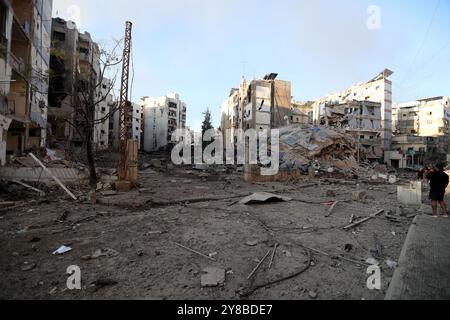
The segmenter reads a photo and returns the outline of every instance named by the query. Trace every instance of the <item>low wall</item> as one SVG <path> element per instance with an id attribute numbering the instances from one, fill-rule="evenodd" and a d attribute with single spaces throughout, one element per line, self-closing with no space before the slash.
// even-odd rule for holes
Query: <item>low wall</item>
<path id="1" fill-rule="evenodd" d="M 51 176 L 46 173 L 43 169 L 39 167 L 27 168 L 22 168 L 0 167 L 0 179 L 11 181 L 16 180 L 28 182 L 41 182 L 50 184 L 55 183 Z M 87 175 L 79 170 L 71 168 L 49 168 L 52 174 L 59 178 L 63 183 L 70 184 L 82 184 L 87 182 Z"/>

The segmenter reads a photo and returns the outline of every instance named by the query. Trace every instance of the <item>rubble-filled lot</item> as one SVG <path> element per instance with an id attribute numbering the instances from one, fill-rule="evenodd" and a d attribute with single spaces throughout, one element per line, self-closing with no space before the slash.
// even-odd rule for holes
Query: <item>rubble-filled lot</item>
<path id="1" fill-rule="evenodd" d="M 389 268 L 385 261 L 397 261 L 415 211 L 399 208 L 395 185 L 384 183 L 371 183 L 321 178 L 284 183 L 251 184 L 242 181 L 242 173 L 206 173 L 172 168 L 168 171 L 150 167 L 140 173 L 140 188 L 127 193 L 98 195 L 96 204 L 70 201 L 64 193 L 56 188 L 44 198 L 31 200 L 25 196 L 11 208 L 0 208 L 0 298 L 9 299 L 289 299 L 383 299 L 394 270 Z M 369 291 L 366 285 L 368 277 L 366 259 L 376 257 L 382 269 L 382 290 Z M 256 192 L 268 192 L 293 199 L 289 201 L 242 205 L 239 200 Z M 66 272 L 72 264 L 81 268 L 82 290 L 68 290 L 66 283 L 69 276 Z M 381 211 L 385 212 L 353 228 L 344 231 L 345 226 Z M 63 244 L 73 249 L 62 255 L 51 254 Z M 267 257 L 249 281 L 249 276 L 263 257 Z M 205 269 L 211 267 L 210 278 L 205 277 Z"/>

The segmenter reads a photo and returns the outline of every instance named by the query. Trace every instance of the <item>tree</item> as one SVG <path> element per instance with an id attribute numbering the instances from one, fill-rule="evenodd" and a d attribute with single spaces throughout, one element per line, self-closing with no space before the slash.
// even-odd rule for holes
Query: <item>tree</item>
<path id="1" fill-rule="evenodd" d="M 202 135 L 204 135 L 206 131 L 211 130 L 209 129 L 214 129 L 214 128 L 211 121 L 212 117 L 211 113 L 208 107 L 205 112 L 203 112 L 204 119 L 202 123 Z"/>
<path id="2" fill-rule="evenodd" d="M 202 123 L 202 139 L 207 131 L 214 128 L 211 121 L 212 116 L 210 111 L 208 107 L 205 112 L 203 112 L 204 119 Z M 203 148 L 203 150 L 207 147 L 208 143 L 204 141 L 202 142 Z"/>
<path id="3" fill-rule="evenodd" d="M 104 123 L 109 120 L 118 109 L 117 105 L 111 107 L 110 111 L 100 118 L 95 118 L 95 112 L 97 107 L 109 97 L 109 95 L 114 95 L 114 88 L 119 70 L 113 70 L 122 62 L 118 58 L 118 49 L 121 41 L 116 41 L 115 46 L 110 50 L 102 49 L 94 47 L 95 51 L 91 62 L 82 66 L 78 65 L 72 92 L 64 94 L 72 96 L 72 111 L 70 115 L 62 120 L 69 124 L 82 140 L 89 170 L 89 182 L 92 187 L 96 185 L 97 181 L 97 176 L 93 144 L 94 132 L 95 126 Z M 49 73 L 58 80 L 61 76 L 60 72 Z M 110 81 L 105 81 L 108 73 L 113 75 L 107 78 Z M 80 54 L 78 54 L 77 61 L 80 61 Z"/>

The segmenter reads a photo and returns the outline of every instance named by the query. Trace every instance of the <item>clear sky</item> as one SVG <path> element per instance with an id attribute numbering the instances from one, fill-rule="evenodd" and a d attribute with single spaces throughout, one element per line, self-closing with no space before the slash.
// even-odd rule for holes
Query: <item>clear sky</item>
<path id="1" fill-rule="evenodd" d="M 137 101 L 143 96 L 161 96 L 175 90 L 188 105 L 188 123 L 194 130 L 200 127 L 203 109 L 210 108 L 216 125 L 220 122 L 220 105 L 226 99 L 231 87 L 237 87 L 243 74 L 249 79 L 273 72 L 279 73 L 279 79 L 292 81 L 294 99 L 313 100 L 333 91 L 338 91 L 372 78 L 385 68 L 393 70 L 394 102 L 402 102 L 430 96 L 450 95 L 450 0 L 209 0 L 54 0 L 54 16 L 77 20 L 82 31 L 89 31 L 94 39 L 99 42 L 123 38 L 125 19 L 134 22 L 133 41 L 134 79 L 132 100 Z M 367 10 L 373 4 L 380 9 L 380 29 L 369 29 L 366 22 L 373 17 Z"/>

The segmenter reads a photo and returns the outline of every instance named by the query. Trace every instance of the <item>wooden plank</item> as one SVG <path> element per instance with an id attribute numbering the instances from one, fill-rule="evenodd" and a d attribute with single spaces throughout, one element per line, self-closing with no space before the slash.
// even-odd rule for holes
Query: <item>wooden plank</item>
<path id="1" fill-rule="evenodd" d="M 72 199 L 77 200 L 77 197 L 69 190 L 67 188 L 57 177 L 53 175 L 49 169 L 32 153 L 30 153 L 30 155 L 36 163 L 40 165 L 47 174 L 52 177 L 55 182 L 69 195 Z"/>
<path id="2" fill-rule="evenodd" d="M 361 224 L 370 220 L 378 216 L 384 212 L 384 209 L 377 211 L 376 213 L 370 216 L 352 224 L 349 225 L 345 227 L 344 226 L 344 230 L 348 230 L 360 225 Z"/>
<path id="3" fill-rule="evenodd" d="M 138 141 L 136 140 L 128 140 L 127 145 L 126 175 L 127 179 L 126 180 L 130 182 L 133 186 L 137 184 L 138 178 Z"/>

